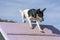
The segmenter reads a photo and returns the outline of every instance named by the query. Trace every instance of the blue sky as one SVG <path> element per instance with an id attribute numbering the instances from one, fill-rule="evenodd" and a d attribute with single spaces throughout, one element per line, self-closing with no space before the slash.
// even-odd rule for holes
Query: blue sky
<path id="1" fill-rule="evenodd" d="M 60 31 L 60 7 L 59 3 L 60 5 L 60 0 L 0 0 L 0 18 L 10 20 L 17 21 L 15 22 L 21 23 L 21 17 L 19 11 L 20 9 L 24 10 L 22 9 L 27 9 L 28 8 L 29 9 L 34 8 L 38 9 L 36 8 L 40 8 L 42 11 L 43 8 L 47 8 L 47 9 L 44 13 L 44 18 L 45 20 L 41 23 L 43 24 L 52 25 L 59 29 Z"/>

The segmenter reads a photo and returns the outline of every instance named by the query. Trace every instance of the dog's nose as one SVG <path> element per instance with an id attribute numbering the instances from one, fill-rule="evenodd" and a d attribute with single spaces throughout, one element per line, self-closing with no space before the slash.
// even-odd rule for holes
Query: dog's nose
<path id="1" fill-rule="evenodd" d="M 44 18 L 40 18 L 40 22 L 44 21 Z"/>
<path id="2" fill-rule="evenodd" d="M 44 18 L 41 20 L 44 21 Z"/>

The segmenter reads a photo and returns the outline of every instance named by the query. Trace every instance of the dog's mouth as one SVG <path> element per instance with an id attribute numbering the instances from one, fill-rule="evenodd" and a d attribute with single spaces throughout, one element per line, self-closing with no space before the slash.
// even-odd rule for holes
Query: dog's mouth
<path id="1" fill-rule="evenodd" d="M 30 16 L 30 18 L 29 16 L 30 20 L 36 20 L 41 22 L 45 20 L 44 19 L 39 17 L 33 18 L 35 17 Z"/>

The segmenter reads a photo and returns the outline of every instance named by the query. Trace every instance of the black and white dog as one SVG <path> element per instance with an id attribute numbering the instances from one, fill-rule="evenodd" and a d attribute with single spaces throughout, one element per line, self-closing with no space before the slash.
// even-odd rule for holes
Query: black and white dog
<path id="1" fill-rule="evenodd" d="M 32 27 L 31 20 L 37 20 L 36 23 L 37 21 L 37 25 L 40 31 L 43 32 L 43 31 L 40 27 L 38 21 L 42 22 L 43 20 L 44 22 L 43 13 L 46 9 L 45 7 L 43 10 L 37 9 L 31 9 L 19 10 L 19 11 L 21 14 L 22 18 L 22 22 L 23 22 L 27 21 L 24 19 L 27 19 L 30 25 L 30 27 Z"/>

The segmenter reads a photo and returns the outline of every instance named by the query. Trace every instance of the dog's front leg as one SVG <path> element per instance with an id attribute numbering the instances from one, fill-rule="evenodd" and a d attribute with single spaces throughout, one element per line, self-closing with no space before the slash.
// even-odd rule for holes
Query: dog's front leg
<path id="1" fill-rule="evenodd" d="M 44 32 L 41 28 L 37 20 L 36 22 L 40 32 L 44 33 Z"/>
<path id="2" fill-rule="evenodd" d="M 25 23 L 24 13 L 22 16 L 22 22 Z"/>

